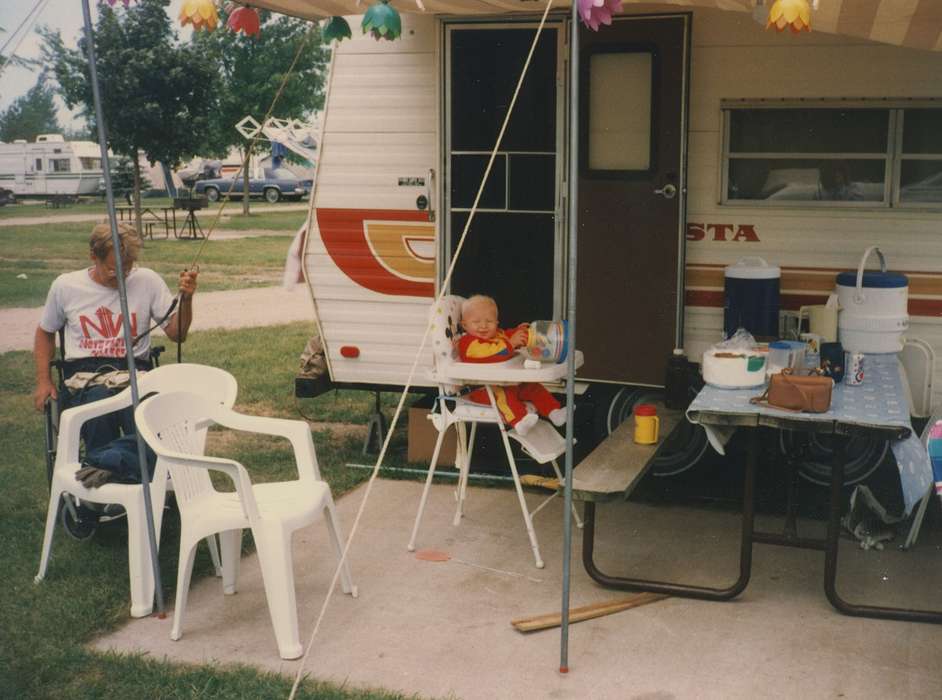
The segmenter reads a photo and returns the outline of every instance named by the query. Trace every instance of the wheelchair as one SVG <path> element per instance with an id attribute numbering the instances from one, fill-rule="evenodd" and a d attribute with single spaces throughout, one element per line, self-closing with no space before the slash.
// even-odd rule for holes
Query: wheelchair
<path id="1" fill-rule="evenodd" d="M 123 510 L 115 511 L 111 506 L 87 503 L 69 494 L 64 494 L 59 505 L 58 521 L 69 537 L 81 541 L 91 538 L 97 530 L 99 525 L 126 517 Z M 57 451 L 60 413 L 68 407 L 67 398 L 71 391 L 65 384 L 66 363 L 65 356 L 64 330 L 58 331 L 58 357 L 49 363 L 56 373 L 57 398 L 47 399 L 44 406 L 45 453 L 47 484 L 51 484 Z M 153 368 L 159 367 L 159 357 L 165 350 L 164 346 L 153 346 L 150 351 L 150 363 Z"/>

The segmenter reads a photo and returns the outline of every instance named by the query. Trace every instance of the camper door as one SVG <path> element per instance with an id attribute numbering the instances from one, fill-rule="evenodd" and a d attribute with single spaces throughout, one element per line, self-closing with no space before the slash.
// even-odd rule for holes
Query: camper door
<path id="1" fill-rule="evenodd" d="M 561 214 L 563 131 L 562 47 L 564 23 L 552 21 L 544 27 L 455 269 L 450 291 L 464 296 L 480 292 L 495 297 L 501 309 L 500 323 L 505 327 L 540 319 L 559 318 L 562 312 L 562 244 L 564 233 Z M 538 25 L 532 21 L 508 23 L 450 23 L 445 25 L 445 200 L 445 259 L 450 261 L 465 227 L 492 150 L 496 142 Z"/>
<path id="2" fill-rule="evenodd" d="M 591 380 L 662 386 L 669 353 L 682 342 L 683 298 L 686 114 L 690 19 L 689 14 L 617 17 L 610 27 L 596 33 L 583 29 L 580 38 L 580 146 L 578 206 L 577 343 L 585 352 L 585 363 L 579 377 Z"/>

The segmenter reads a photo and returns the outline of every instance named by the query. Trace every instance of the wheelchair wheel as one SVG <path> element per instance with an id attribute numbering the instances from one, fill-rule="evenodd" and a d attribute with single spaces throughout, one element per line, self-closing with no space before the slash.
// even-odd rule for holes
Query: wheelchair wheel
<path id="1" fill-rule="evenodd" d="M 68 535 L 78 541 L 85 541 L 94 535 L 98 527 L 99 517 L 98 511 L 81 504 L 67 503 L 64 497 L 60 502 L 59 517 L 60 523 Z"/>

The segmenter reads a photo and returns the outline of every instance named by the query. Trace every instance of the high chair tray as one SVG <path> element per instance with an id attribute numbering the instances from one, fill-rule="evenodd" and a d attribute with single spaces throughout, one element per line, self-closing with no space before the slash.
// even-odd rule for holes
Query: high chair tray
<path id="1" fill-rule="evenodd" d="M 519 353 L 510 360 L 498 363 L 474 363 L 452 362 L 438 369 L 436 380 L 446 383 L 465 384 L 540 382 L 553 382 L 565 378 L 567 373 L 567 363 L 557 364 L 541 364 L 540 368 L 524 368 L 525 356 Z M 583 365 L 583 355 L 581 351 L 575 350 L 575 365 L 577 369 Z"/>

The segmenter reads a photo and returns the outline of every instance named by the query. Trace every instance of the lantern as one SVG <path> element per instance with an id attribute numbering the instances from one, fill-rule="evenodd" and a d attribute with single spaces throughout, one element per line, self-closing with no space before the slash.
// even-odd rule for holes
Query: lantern
<path id="1" fill-rule="evenodd" d="M 195 30 L 204 29 L 208 31 L 214 30 L 218 22 L 217 11 L 213 0 L 185 0 L 181 8 L 179 19 L 181 26 L 191 23 Z"/>
<path id="2" fill-rule="evenodd" d="M 398 12 L 389 4 L 389 0 L 381 0 L 369 8 L 365 14 L 361 26 L 363 33 L 370 32 L 376 40 L 384 39 L 392 41 L 401 36 L 401 19 Z"/>
<path id="3" fill-rule="evenodd" d="M 794 34 L 803 31 L 811 31 L 811 7 L 808 0 L 775 0 L 770 9 L 766 29 L 772 28 L 781 33 L 787 26 Z"/>
<path id="4" fill-rule="evenodd" d="M 578 9 L 580 17 L 583 23 L 594 31 L 598 31 L 599 24 L 611 25 L 612 21 L 612 15 L 622 10 L 622 0 L 578 0 Z"/>
<path id="5" fill-rule="evenodd" d="M 329 18 L 323 26 L 321 34 L 324 41 L 330 42 L 335 40 L 339 42 L 346 38 L 352 38 L 352 32 L 349 23 L 341 16 L 334 16 Z"/>
<path id="6" fill-rule="evenodd" d="M 247 36 L 257 36 L 260 31 L 260 19 L 256 10 L 248 7 L 236 7 L 229 15 L 227 22 L 227 27 L 234 32 L 242 32 Z"/>

